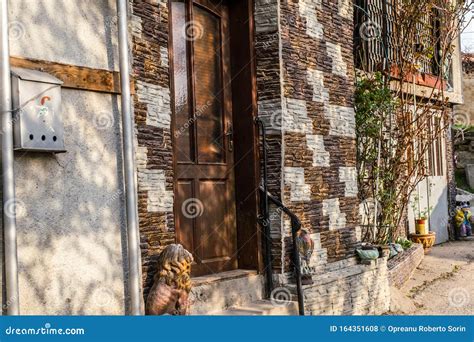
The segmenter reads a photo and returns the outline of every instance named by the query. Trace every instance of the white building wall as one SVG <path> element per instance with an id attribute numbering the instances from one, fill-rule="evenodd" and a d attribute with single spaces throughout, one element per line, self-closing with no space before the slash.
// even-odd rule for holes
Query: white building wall
<path id="1" fill-rule="evenodd" d="M 120 99 L 110 94 L 64 89 L 62 93 L 62 115 L 65 128 L 65 143 L 67 152 L 62 154 L 28 153 L 16 152 L 15 157 L 15 174 L 18 216 L 17 220 L 18 240 L 20 309 L 22 314 L 124 314 L 126 298 L 125 289 L 126 260 L 125 255 L 125 228 L 120 125 Z M 10 0 L 10 40 L 12 56 L 38 59 L 117 71 L 118 60 L 115 0 L 87 0 L 75 1 L 53 0 Z"/>
<path id="2" fill-rule="evenodd" d="M 446 147 L 446 143 L 445 139 L 442 139 L 442 150 L 441 154 L 444 171 L 444 175 L 440 176 L 432 176 L 428 177 L 420 183 L 415 191 L 413 192 L 411 201 L 408 212 L 409 227 L 410 233 L 415 233 L 415 215 L 412 208 L 414 201 L 414 197 L 418 195 L 419 203 L 422 213 L 427 208 L 431 208 L 429 220 L 429 230 L 436 232 L 436 239 L 435 244 L 439 244 L 449 240 L 448 228 L 450 216 L 449 212 L 447 168 Z"/>

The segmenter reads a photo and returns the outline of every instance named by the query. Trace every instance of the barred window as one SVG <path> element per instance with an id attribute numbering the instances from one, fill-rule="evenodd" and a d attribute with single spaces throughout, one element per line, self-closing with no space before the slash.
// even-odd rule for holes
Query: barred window
<path id="1" fill-rule="evenodd" d="M 397 49 L 396 33 L 397 28 L 395 11 L 400 2 L 396 0 L 355 0 L 354 23 L 354 54 L 356 67 L 362 70 L 370 72 L 388 70 L 392 64 L 398 64 L 400 46 Z M 418 70 L 425 74 L 439 75 L 439 64 L 437 60 L 439 56 L 439 46 L 436 46 L 439 41 L 440 30 L 439 25 L 439 14 L 434 10 L 421 13 L 417 21 L 415 29 L 409 33 L 409 37 L 413 42 L 413 52 L 420 51 L 432 51 L 432 53 L 425 53 L 417 60 Z"/>

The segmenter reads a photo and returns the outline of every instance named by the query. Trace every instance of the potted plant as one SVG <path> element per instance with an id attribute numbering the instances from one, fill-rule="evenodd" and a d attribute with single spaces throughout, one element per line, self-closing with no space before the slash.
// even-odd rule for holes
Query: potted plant
<path id="1" fill-rule="evenodd" d="M 410 234 L 410 238 L 413 242 L 418 243 L 423 245 L 425 255 L 429 252 L 431 248 L 434 244 L 436 239 L 436 233 L 429 230 L 428 218 L 431 212 L 432 207 L 428 207 L 423 210 L 420 210 L 420 200 L 419 196 L 415 196 L 415 199 L 412 205 L 413 210 L 415 217 L 415 234 Z"/>
<path id="2" fill-rule="evenodd" d="M 432 207 L 428 207 L 423 210 L 420 209 L 420 200 L 419 196 L 415 196 L 412 206 L 415 217 L 415 233 L 418 235 L 422 235 L 427 234 L 429 233 L 429 229 L 428 218 L 432 209 Z"/>

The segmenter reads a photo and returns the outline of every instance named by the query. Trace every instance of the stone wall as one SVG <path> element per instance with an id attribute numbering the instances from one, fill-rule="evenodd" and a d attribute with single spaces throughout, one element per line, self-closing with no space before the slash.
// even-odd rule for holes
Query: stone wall
<path id="1" fill-rule="evenodd" d="M 314 285 L 309 285 L 304 287 L 305 309 L 307 315 L 379 315 L 388 311 L 390 304 L 390 293 L 389 284 L 387 276 L 387 258 L 382 258 L 372 261 L 370 265 L 360 265 L 354 257 L 329 264 L 321 275 L 313 277 Z"/>
<path id="2" fill-rule="evenodd" d="M 358 208 L 356 174 L 355 122 L 353 106 L 354 81 L 352 47 L 352 6 L 348 1 L 326 2 L 305 0 L 297 2 L 275 1 L 268 0 L 256 2 L 257 58 L 257 75 L 259 114 L 269 126 L 270 167 L 271 171 L 270 191 L 281 198 L 286 205 L 299 216 L 305 228 L 311 232 L 319 234 L 322 248 L 326 250 L 328 262 L 338 261 L 352 256 L 357 243 L 356 230 L 358 223 Z M 290 265 L 291 238 L 289 221 L 282 217 L 283 223 L 274 234 L 283 253 L 280 258 L 282 265 L 274 269 L 279 273 L 288 272 Z M 275 13 L 280 14 L 275 21 Z"/>
<path id="3" fill-rule="evenodd" d="M 315 275 L 330 273 L 336 277 L 328 289 L 343 281 L 347 291 L 361 294 L 351 302 L 351 308 L 343 307 L 333 312 L 374 312 L 366 307 L 386 300 L 371 301 L 375 294 L 385 296 L 383 260 L 371 266 L 355 265 L 354 251 L 359 242 L 358 233 L 358 208 L 356 174 L 355 120 L 353 106 L 354 81 L 352 47 L 352 2 L 347 0 L 324 2 L 316 0 L 287 1 L 273 0 L 255 0 L 255 43 L 258 113 L 268 126 L 269 190 L 301 218 L 304 228 L 310 232 L 317 247 L 310 265 Z M 132 0 L 134 73 L 137 80 L 135 102 L 138 152 L 139 208 L 145 293 L 150 286 L 151 270 L 162 246 L 174 240 L 174 225 L 172 211 L 172 153 L 169 121 L 170 113 L 169 75 L 167 50 L 168 30 L 168 11 L 165 1 Z M 289 220 L 274 208 L 272 214 L 273 270 L 280 283 L 289 284 L 292 272 L 290 260 L 292 247 Z M 314 287 L 307 291 L 308 296 L 316 296 L 320 288 Z M 309 311 L 318 312 L 317 305 L 310 304 Z M 369 283 L 370 291 L 361 290 Z"/>
<path id="4" fill-rule="evenodd" d="M 310 0 L 296 2 L 281 2 L 281 21 L 282 79 L 284 109 L 282 123 L 284 154 L 283 200 L 301 219 L 304 227 L 314 233 L 319 233 L 322 248 L 326 249 L 329 262 L 345 259 L 353 254 L 356 241 L 355 228 L 358 224 L 358 207 L 356 178 L 355 117 L 353 106 L 354 83 L 352 41 L 353 24 L 352 15 L 352 6 L 347 6 L 346 1 L 326 2 Z M 290 231 L 287 223 L 284 235 L 284 244 L 290 244 Z"/>
<path id="5" fill-rule="evenodd" d="M 131 0 L 131 15 L 133 66 L 133 74 L 135 81 L 135 91 L 134 102 L 136 133 L 136 148 L 138 187 L 138 207 L 143 269 L 144 291 L 145 298 L 152 283 L 153 271 L 158 255 L 164 246 L 174 241 L 173 194 L 173 162 L 171 132 L 171 113 L 168 44 L 168 5 L 166 0 Z"/>
<path id="6" fill-rule="evenodd" d="M 388 261 L 388 272 L 389 282 L 390 286 L 393 286 L 400 289 L 411 276 L 423 259 L 424 257 L 424 250 L 422 244 L 413 244 L 413 246 L 407 250 L 400 254 L 399 254 Z"/>
<path id="7" fill-rule="evenodd" d="M 296 213 L 315 243 L 315 250 L 309 265 L 312 271 L 315 284 L 305 288 L 307 314 L 377 314 L 388 310 L 389 298 L 386 259 L 380 259 L 370 266 L 358 265 L 354 255 L 355 249 L 360 243 L 356 172 L 355 115 L 353 107 L 354 77 L 352 37 L 353 31 L 352 2 L 344 0 L 329 2 L 314 0 L 289 1 L 261 0 L 256 2 L 257 75 L 259 114 L 269 127 L 270 191 L 281 198 L 283 203 Z M 281 285 L 293 287 L 291 260 L 292 243 L 290 221 L 284 216 L 272 215 L 275 278 Z"/>

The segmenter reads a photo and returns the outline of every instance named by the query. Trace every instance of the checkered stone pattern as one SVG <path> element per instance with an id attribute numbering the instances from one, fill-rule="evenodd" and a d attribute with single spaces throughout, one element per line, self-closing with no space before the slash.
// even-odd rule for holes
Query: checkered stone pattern
<path id="1" fill-rule="evenodd" d="M 323 263 L 331 263 L 353 257 L 360 235 L 356 233 L 359 225 L 356 172 L 355 115 L 353 104 L 354 83 L 352 41 L 353 32 L 352 11 L 352 0 L 331 1 L 305 0 L 294 2 L 271 0 L 257 0 L 255 6 L 257 89 L 259 115 L 268 127 L 267 131 L 270 178 L 270 191 L 282 199 L 283 203 L 297 214 L 305 228 L 313 234 L 318 234 L 319 243 L 325 252 Z M 284 274 L 290 270 L 291 230 L 288 219 L 282 215 L 282 224 L 272 224 L 274 244 L 273 252 L 278 263 L 274 268 L 277 273 Z"/>
<path id="2" fill-rule="evenodd" d="M 154 266 L 158 256 L 163 247 L 175 241 L 173 210 L 173 168 L 171 130 L 171 108 L 169 76 L 168 35 L 168 11 L 167 2 L 163 0 L 130 0 L 130 24 L 131 46 L 133 57 L 132 71 L 135 82 L 134 107 L 135 118 L 137 175 L 138 185 L 138 208 L 143 270 L 144 294 L 146 296 L 152 284 Z"/>
<path id="3" fill-rule="evenodd" d="M 294 18 L 280 21 L 282 102 L 288 110 L 284 113 L 288 119 L 282 124 L 282 160 L 284 171 L 283 202 L 301 218 L 304 227 L 313 234 L 319 234 L 319 242 L 327 254 L 323 262 L 331 263 L 353 257 L 358 242 L 357 229 L 359 224 L 357 190 L 355 130 L 355 114 L 353 106 L 354 81 L 352 47 L 353 26 L 352 15 L 352 1 L 346 0 L 331 1 L 301 0 L 297 2 L 280 2 L 280 18 Z M 291 244 L 290 231 L 285 229 L 282 234 L 285 247 Z M 302 189 L 310 189 L 310 192 L 301 196 Z"/>

